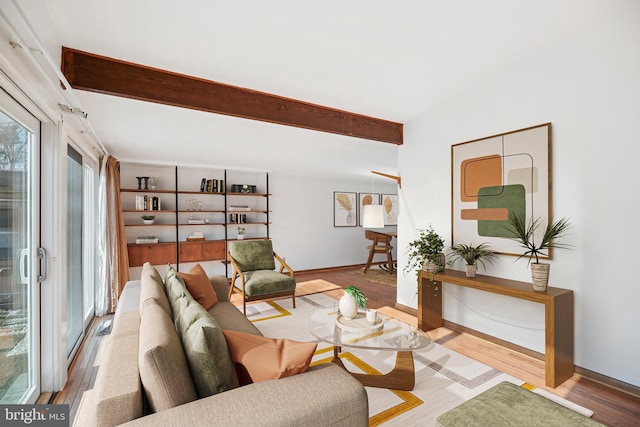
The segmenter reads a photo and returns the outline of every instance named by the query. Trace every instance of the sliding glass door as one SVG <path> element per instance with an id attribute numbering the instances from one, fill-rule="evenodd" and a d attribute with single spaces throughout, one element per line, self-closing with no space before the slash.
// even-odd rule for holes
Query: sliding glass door
<path id="1" fill-rule="evenodd" d="M 38 260 L 45 262 L 43 258 L 44 253 L 39 250 L 40 235 L 39 220 L 39 175 L 40 165 L 38 156 L 40 139 L 40 122 L 0 88 L 0 403 L 19 403 L 35 401 L 40 391 L 40 362 L 39 358 L 40 328 L 39 309 L 40 299 L 38 282 L 45 269 Z"/>
<path id="2" fill-rule="evenodd" d="M 67 166 L 67 298 L 67 356 L 70 360 L 82 336 L 84 327 L 83 320 L 84 311 L 83 306 L 83 215 L 83 176 L 82 155 L 68 145 Z"/>
<path id="3" fill-rule="evenodd" d="M 93 291 L 95 284 L 96 244 L 94 228 L 95 206 L 95 179 L 96 163 L 69 144 L 67 150 L 67 231 L 66 235 L 67 259 L 67 331 L 67 358 L 70 363 L 84 335 L 84 331 L 92 319 L 94 314 Z"/>

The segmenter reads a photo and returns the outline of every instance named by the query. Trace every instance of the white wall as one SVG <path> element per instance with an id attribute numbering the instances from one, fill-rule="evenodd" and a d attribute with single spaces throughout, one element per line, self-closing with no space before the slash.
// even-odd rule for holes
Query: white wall
<path id="1" fill-rule="evenodd" d="M 242 134 L 231 142 L 226 138 L 206 136 L 198 133 L 191 135 L 182 120 L 163 120 L 162 125 L 169 132 L 183 135 L 183 142 L 136 157 L 123 157 L 118 149 L 109 152 L 123 163 L 128 162 L 173 165 L 210 169 L 226 168 L 230 175 L 232 170 L 256 172 L 256 177 L 269 172 L 269 192 L 273 195 L 269 198 L 270 218 L 270 233 L 276 252 L 285 258 L 295 271 L 361 264 L 367 261 L 367 241 L 362 227 L 333 227 L 333 191 L 393 194 L 399 193 L 395 181 L 372 174 L 372 170 L 393 174 L 397 173 L 397 145 L 371 141 L 267 123 L 209 114 L 211 121 L 223 121 L 227 127 L 224 132 Z M 156 111 L 181 117 L 188 110 L 161 106 Z M 202 147 L 203 138 L 207 143 L 207 149 L 194 154 L 194 147 Z M 132 277 L 137 277 L 141 269 L 132 269 Z M 386 227 L 387 231 L 395 231 L 397 227 Z M 127 148 L 126 154 L 133 155 L 131 148 Z M 384 258 L 379 255 L 373 261 L 380 261 Z M 135 146 L 132 140 L 128 147 Z"/>
<path id="2" fill-rule="evenodd" d="M 367 245 L 371 242 L 364 239 L 364 229 L 360 227 L 333 227 L 333 191 L 372 192 L 371 174 L 364 179 L 357 176 L 333 179 L 329 176 L 290 176 L 275 170 L 270 176 L 270 188 L 273 195 L 270 200 L 272 226 L 270 230 L 276 252 L 285 257 L 294 270 L 303 270 L 365 263 L 368 256 Z M 397 194 L 397 187 L 393 181 L 383 182 L 384 178 L 376 178 L 375 183 L 375 193 Z M 378 254 L 373 261 L 381 261 L 385 258 Z M 387 227 L 386 230 L 395 231 L 396 227 Z M 396 245 L 393 241 L 394 255 Z M 330 161 L 330 157 L 323 160 Z"/>
<path id="3" fill-rule="evenodd" d="M 462 88 L 456 96 L 405 124 L 405 145 L 399 150 L 399 169 L 403 179 L 399 245 L 404 248 L 415 236 L 414 229 L 431 224 L 450 241 L 450 148 L 452 144 L 552 121 L 553 212 L 555 217 L 570 216 L 573 228 L 567 242 L 576 246 L 574 251 L 556 251 L 552 263 L 550 285 L 574 290 L 575 310 L 575 365 L 640 387 L 640 342 L 638 332 L 640 288 L 634 266 L 640 252 L 636 217 L 640 207 L 637 172 L 640 155 L 640 51 L 640 2 L 628 1 L 600 16 L 597 25 L 579 34 L 567 34 L 564 40 L 523 54 L 519 60 L 505 66 L 468 88 Z M 543 311 L 534 304 L 445 285 L 445 319 L 540 351 L 544 350 Z M 512 257 L 502 257 L 487 273 L 492 275 L 525 281 L 530 280 L 526 261 L 514 262 Z M 416 279 L 399 277 L 398 303 L 415 307 Z M 400 250 L 400 268 L 407 263 Z"/>

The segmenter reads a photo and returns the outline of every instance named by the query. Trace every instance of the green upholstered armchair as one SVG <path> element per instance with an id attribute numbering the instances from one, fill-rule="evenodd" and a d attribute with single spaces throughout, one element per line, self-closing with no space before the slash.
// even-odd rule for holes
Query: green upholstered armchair
<path id="1" fill-rule="evenodd" d="M 229 300 L 235 290 L 241 291 L 243 298 L 243 311 L 246 316 L 246 302 L 255 300 L 286 296 L 291 296 L 293 300 L 293 308 L 295 308 L 295 293 L 296 283 L 292 269 L 284 260 L 273 251 L 271 240 L 243 240 L 229 242 L 229 258 L 233 267 L 233 273 L 229 295 Z M 275 259 L 280 263 L 280 269 L 276 271 Z"/>

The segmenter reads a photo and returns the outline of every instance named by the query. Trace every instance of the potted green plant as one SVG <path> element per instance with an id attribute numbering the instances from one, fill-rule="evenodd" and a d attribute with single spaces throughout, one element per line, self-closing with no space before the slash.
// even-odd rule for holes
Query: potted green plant
<path id="1" fill-rule="evenodd" d="M 443 253 L 444 245 L 444 238 L 435 232 L 430 224 L 427 229 L 418 229 L 418 237 L 414 241 L 410 242 L 406 252 L 408 259 L 403 271 L 405 275 L 409 272 L 414 271 L 418 277 L 421 270 L 425 271 L 430 281 L 434 286 L 434 291 L 438 290 L 437 282 L 434 279 L 436 273 L 443 270 L 445 265 L 445 257 Z M 417 285 L 420 286 L 420 280 Z"/>
<path id="2" fill-rule="evenodd" d="M 553 248 L 564 249 L 570 249 L 571 245 L 560 243 L 557 240 L 566 236 L 567 231 L 571 226 L 567 217 L 556 221 L 549 221 L 542 236 L 536 241 L 535 232 L 542 224 L 542 219 L 538 218 L 534 220 L 526 221 L 523 215 L 512 215 L 509 219 L 506 237 L 518 243 L 525 251 L 517 258 L 527 257 L 532 270 L 532 283 L 534 291 L 538 291 L 545 292 L 547 288 L 550 266 L 550 264 L 539 262 L 539 256 L 548 256 L 548 250 Z"/>
<path id="3" fill-rule="evenodd" d="M 366 299 L 364 295 L 360 289 L 354 286 L 350 286 L 345 288 L 345 292 L 344 296 L 340 299 L 339 304 L 339 310 L 342 316 L 343 316 L 347 319 L 352 319 L 357 313 L 359 307 L 365 308 L 366 304 Z"/>
<path id="4" fill-rule="evenodd" d="M 452 265 L 459 261 L 464 261 L 465 263 L 466 277 L 475 277 L 478 264 L 482 265 L 483 268 L 486 269 L 485 261 L 491 264 L 497 258 L 494 252 L 489 249 L 489 244 L 485 242 L 477 246 L 462 244 L 455 245 L 449 249 L 449 253 L 451 256 L 451 263 Z"/>
<path id="5" fill-rule="evenodd" d="M 444 257 L 443 253 L 444 245 L 444 239 L 434 231 L 431 225 L 426 229 L 418 229 L 419 235 L 417 239 L 409 243 L 406 253 L 408 256 L 407 264 L 404 269 L 405 274 L 411 271 L 418 271 L 422 269 L 432 272 L 442 271 L 444 268 Z"/>
<path id="6" fill-rule="evenodd" d="M 155 215 L 142 215 L 141 218 L 142 219 L 144 224 L 149 225 L 153 224 L 154 223 Z"/>

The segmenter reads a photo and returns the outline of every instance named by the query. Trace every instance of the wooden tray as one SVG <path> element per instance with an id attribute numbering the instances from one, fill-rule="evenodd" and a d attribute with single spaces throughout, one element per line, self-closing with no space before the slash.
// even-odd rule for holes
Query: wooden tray
<path id="1" fill-rule="evenodd" d="M 367 321 L 365 313 L 357 313 L 353 319 L 346 319 L 343 315 L 339 314 L 336 320 L 336 325 L 341 329 L 350 332 L 360 333 L 365 332 L 375 332 L 383 329 L 384 323 L 381 318 L 378 317 L 374 325 Z"/>

